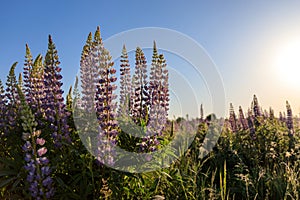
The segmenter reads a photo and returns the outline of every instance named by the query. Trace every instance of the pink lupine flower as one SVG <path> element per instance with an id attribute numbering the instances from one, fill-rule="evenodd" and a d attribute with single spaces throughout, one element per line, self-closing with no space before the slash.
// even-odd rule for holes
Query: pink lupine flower
<path id="1" fill-rule="evenodd" d="M 39 149 L 38 150 L 37 152 L 39 156 L 41 156 L 47 153 L 47 148 L 45 147 L 43 147 Z"/>
<path id="2" fill-rule="evenodd" d="M 36 143 L 42 146 L 45 144 L 45 140 L 42 138 L 37 138 Z"/>

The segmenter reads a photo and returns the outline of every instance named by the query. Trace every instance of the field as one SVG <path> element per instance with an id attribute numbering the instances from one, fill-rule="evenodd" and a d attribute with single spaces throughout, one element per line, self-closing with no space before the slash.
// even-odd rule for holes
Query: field
<path id="1" fill-rule="evenodd" d="M 120 71 L 117 71 L 109 52 L 104 48 L 99 27 L 94 34 L 90 33 L 83 49 L 80 64 L 80 76 L 63 98 L 61 69 L 57 50 L 50 35 L 46 57 L 39 55 L 34 60 L 27 45 L 23 71 L 17 80 L 15 73 L 16 63 L 12 65 L 5 85 L 0 81 L 0 199 L 223 199 L 299 199 L 300 187 L 300 173 L 299 144 L 300 120 L 293 115 L 291 105 L 285 101 L 286 109 L 277 116 L 272 108 L 265 110 L 260 106 L 258 98 L 254 96 L 246 113 L 241 107 L 237 110 L 230 104 L 229 116 L 225 119 L 216 119 L 214 113 L 204 118 L 202 105 L 194 109 L 200 109 L 200 116 L 195 119 L 181 117 L 171 120 L 168 116 L 169 106 L 168 69 L 164 56 L 158 53 L 154 42 L 152 61 L 149 70 L 142 49 L 137 47 L 134 68 L 130 67 L 125 45 L 122 51 Z M 135 162 L 136 166 L 124 166 L 125 155 L 115 150 L 116 146 L 132 153 L 131 162 Z M 120 94 L 119 98 L 115 95 L 117 75 L 120 72 Z M 214 133 L 214 137 L 210 138 L 205 137 L 210 130 Z M 177 144 L 170 147 L 172 140 Z M 162 152 L 158 157 L 154 152 Z M 165 164 L 170 158 L 172 162 Z"/>

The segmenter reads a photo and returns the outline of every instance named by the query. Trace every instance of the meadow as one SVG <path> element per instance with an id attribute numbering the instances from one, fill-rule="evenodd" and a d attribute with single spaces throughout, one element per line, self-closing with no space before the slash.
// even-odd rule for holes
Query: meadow
<path id="1" fill-rule="evenodd" d="M 231 103 L 227 119 L 215 119 L 214 113 L 206 117 L 202 114 L 205 107 L 199 105 L 200 115 L 197 119 L 182 117 L 171 120 L 168 115 L 169 107 L 169 100 L 168 68 L 164 56 L 158 53 L 155 42 L 149 70 L 143 50 L 137 46 L 134 67 L 130 66 L 125 45 L 121 51 L 120 71 L 117 71 L 109 52 L 105 49 L 98 27 L 94 34 L 90 33 L 83 49 L 80 64 L 80 76 L 64 97 L 62 87 L 62 79 L 60 63 L 55 44 L 49 35 L 48 48 L 45 56 L 39 55 L 35 58 L 31 55 L 30 48 L 26 45 L 25 61 L 22 74 L 17 78 L 15 74 L 16 62 L 11 66 L 5 85 L 0 81 L 0 199 L 223 199 L 299 199 L 300 189 L 300 173 L 299 144 L 300 120 L 293 115 L 291 105 L 286 101 L 286 110 L 276 114 L 272 108 L 264 109 L 260 106 L 258 98 L 254 95 L 253 100 L 245 110 L 241 107 L 235 110 Z M 164 154 L 175 158 L 169 166 L 151 171 L 138 172 L 134 167 L 126 171 L 113 168 L 123 164 L 118 154 L 112 147 L 118 147 L 137 154 L 156 152 L 163 149 L 175 138 L 179 141 L 185 141 L 189 133 L 192 138 L 191 144 L 186 147 L 186 151 L 176 154 L 176 149 L 169 148 Z M 212 128 L 220 136 L 211 151 L 202 157 L 206 133 Z M 116 95 L 116 73 L 120 73 L 120 97 Z M 140 165 L 156 157 L 146 157 L 135 158 Z M 141 135 L 128 135 L 128 130 L 134 132 Z M 96 134 L 86 135 L 87 131 Z"/>

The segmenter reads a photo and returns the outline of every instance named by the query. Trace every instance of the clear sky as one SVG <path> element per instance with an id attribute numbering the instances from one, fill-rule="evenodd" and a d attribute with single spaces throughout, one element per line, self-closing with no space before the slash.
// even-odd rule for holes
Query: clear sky
<path id="1" fill-rule="evenodd" d="M 262 106 L 267 109 L 271 106 L 277 111 L 285 109 L 285 101 L 289 99 L 295 115 L 300 113 L 300 81 L 290 81 L 297 78 L 297 73 L 300 80 L 300 62 L 296 57 L 300 57 L 300 1 L 230 1 L 181 1 L 169 0 L 159 1 L 155 0 L 147 1 L 113 1 L 92 0 L 80 1 L 70 0 L 60 1 L 56 0 L 46 1 L 13 1 L 2 1 L 0 8 L 0 67 L 1 73 L 0 78 L 4 83 L 9 69 L 13 62 L 19 61 L 18 73 L 23 66 L 25 51 L 25 44 L 28 43 L 34 56 L 40 53 L 44 54 L 47 48 L 47 38 L 50 33 L 56 45 L 60 57 L 65 91 L 71 85 L 78 70 L 81 51 L 87 36 L 90 31 L 94 32 L 97 26 L 100 25 L 104 40 L 115 34 L 134 28 L 149 27 L 160 27 L 172 29 L 183 33 L 196 40 L 208 53 L 215 63 L 223 79 L 226 96 L 226 105 L 232 102 L 236 110 L 240 104 L 245 110 L 250 106 L 253 94 L 256 94 Z M 198 102 L 204 101 L 204 109 L 206 100 L 202 100 L 200 95 Z M 211 112 L 208 105 L 206 112 Z M 295 68 L 290 68 L 289 65 L 295 65 Z M 292 45 L 299 43 L 298 47 Z"/>

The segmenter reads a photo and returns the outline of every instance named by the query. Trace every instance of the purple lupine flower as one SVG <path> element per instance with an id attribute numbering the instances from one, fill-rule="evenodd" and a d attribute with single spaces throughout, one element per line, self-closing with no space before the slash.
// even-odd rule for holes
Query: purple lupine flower
<path id="1" fill-rule="evenodd" d="M 268 119 L 269 117 L 269 112 L 266 110 L 264 110 L 264 115 L 263 113 L 264 119 Z"/>
<path id="2" fill-rule="evenodd" d="M 252 104 L 253 114 L 254 112 L 254 117 L 258 117 L 261 116 L 261 109 L 259 105 L 258 100 L 256 96 L 257 95 L 254 95 Z"/>
<path id="3" fill-rule="evenodd" d="M 6 122 L 5 117 L 6 119 L 5 115 L 6 111 L 7 98 L 6 100 L 4 88 L 1 79 L 0 81 L 0 137 L 3 135 L 1 134 L 5 132 Z"/>
<path id="4" fill-rule="evenodd" d="M 146 121 L 148 116 L 148 111 L 150 102 L 148 90 L 147 73 L 147 64 L 145 56 L 141 48 L 137 47 L 136 50 L 136 54 L 135 73 L 133 77 L 132 88 L 132 106 L 131 110 L 134 122 L 140 125 L 140 124 L 142 120 Z"/>
<path id="5" fill-rule="evenodd" d="M 116 141 L 115 138 L 111 137 L 112 138 L 108 137 L 108 133 L 104 130 L 101 128 L 99 131 L 99 133 L 97 139 L 97 147 L 96 151 L 97 155 L 97 161 L 101 163 L 102 164 L 106 164 L 110 166 L 114 165 L 115 161 L 116 152 L 113 147 L 116 145 Z"/>
<path id="6" fill-rule="evenodd" d="M 166 125 L 167 121 L 169 101 L 169 92 L 168 85 L 169 87 L 168 78 L 168 71 L 166 68 L 166 62 L 162 54 L 158 55 L 155 41 L 154 43 L 152 61 L 152 65 L 150 74 L 149 91 L 150 104 L 149 111 L 149 120 L 147 126 L 146 136 L 143 138 L 143 142 L 140 145 L 140 150 L 143 151 L 151 151 L 149 152 L 155 151 L 160 143 L 156 136 L 162 135 L 162 131 L 163 131 Z"/>
<path id="7" fill-rule="evenodd" d="M 86 112 L 87 113 L 94 113 L 95 111 L 95 93 L 97 89 L 97 84 L 99 80 L 99 66 L 93 64 L 95 64 L 95 63 L 93 59 L 92 50 L 96 44 L 99 51 L 102 51 L 104 47 L 103 45 L 99 27 L 98 26 L 94 37 L 94 41 L 92 41 L 92 33 L 90 33 L 83 49 L 80 63 L 81 83 L 82 93 L 83 95 L 81 101 L 81 106 Z"/>
<path id="8" fill-rule="evenodd" d="M 158 139 L 157 140 L 157 135 L 153 135 L 155 136 L 147 136 L 142 138 L 142 142 L 140 143 L 140 147 L 139 151 L 141 152 L 145 152 L 150 151 L 148 152 L 153 152 L 157 150 L 157 147 L 160 143 Z M 150 158 L 146 159 L 149 161 L 148 159 Z"/>
<path id="9" fill-rule="evenodd" d="M 52 183 L 53 182 L 50 176 L 49 176 L 51 173 L 51 169 L 47 165 L 49 164 L 49 160 L 45 157 L 38 157 L 39 156 L 40 156 L 37 152 L 33 152 L 32 156 L 36 157 L 37 156 L 37 158 L 35 160 L 31 158 L 32 159 L 26 159 L 24 160 L 28 160 L 26 165 L 24 166 L 25 170 L 27 170 L 28 174 L 26 179 L 30 185 L 29 187 L 29 191 L 30 191 L 32 197 L 38 198 L 42 198 L 44 195 L 44 193 L 40 193 L 37 191 L 49 191 L 53 190 Z M 44 162 L 39 161 L 44 160 Z M 26 157 L 28 158 L 27 154 Z"/>
<path id="10" fill-rule="evenodd" d="M 15 74 L 15 70 L 17 63 L 17 62 L 12 65 L 8 75 L 7 77 L 5 99 L 6 97 L 7 105 L 5 111 L 5 122 L 4 133 L 5 135 L 9 133 L 13 130 L 16 131 L 16 127 L 18 127 L 17 122 L 16 124 L 18 114 L 19 100 L 18 94 L 17 87 L 18 86 Z"/>
<path id="11" fill-rule="evenodd" d="M 40 198 L 36 195 L 38 195 L 38 182 L 35 180 L 29 182 L 32 184 L 30 185 L 29 190 L 31 192 L 31 196 L 37 199 Z"/>
<path id="12" fill-rule="evenodd" d="M 50 167 L 48 166 L 44 166 L 42 167 L 41 168 L 41 172 L 43 176 L 47 176 L 50 175 L 51 171 Z"/>
<path id="13" fill-rule="evenodd" d="M 22 145 L 22 150 L 26 152 L 32 150 L 32 147 L 30 142 L 28 141 L 27 140 L 23 146 Z"/>
<path id="14" fill-rule="evenodd" d="M 261 107 L 259 105 L 258 100 L 256 96 L 257 95 L 254 95 L 252 103 L 252 108 L 254 115 L 254 124 L 257 128 L 260 124 L 259 117 L 263 116 L 262 115 Z"/>
<path id="15" fill-rule="evenodd" d="M 201 104 L 200 107 L 200 121 L 201 123 L 204 122 L 204 117 L 203 104 Z"/>
<path id="16" fill-rule="evenodd" d="M 37 150 L 37 142 L 41 147 L 45 143 L 44 139 L 40 137 L 42 131 L 35 131 L 37 124 L 35 121 L 35 118 L 31 110 L 26 102 L 25 98 L 20 88 L 17 87 L 21 102 L 21 107 L 20 112 L 21 118 L 23 121 L 22 125 L 24 133 L 26 131 L 30 132 L 30 137 L 23 137 L 26 141 L 22 148 L 25 154 L 25 158 L 26 163 L 24 167 L 28 174 L 26 180 L 29 184 L 29 191 L 31 196 L 36 199 L 40 199 L 45 198 L 44 192 L 54 191 L 52 185 L 52 180 L 49 175 L 51 171 L 48 165 L 49 161 L 45 156 L 48 150 L 44 147 L 42 147 Z M 51 198 L 54 193 L 53 192 L 47 197 Z"/>
<path id="17" fill-rule="evenodd" d="M 150 110 L 156 105 L 160 108 L 161 116 L 161 120 L 162 118 L 163 122 L 167 119 L 169 107 L 169 84 L 168 69 L 165 67 L 167 66 L 165 58 L 164 58 L 163 54 L 159 54 L 156 67 L 157 68 L 152 70 L 153 74 L 156 74 L 151 78 L 150 76 L 150 82 L 151 82 L 149 90 L 151 95 L 151 99 Z M 154 49 L 156 49 L 156 45 L 154 45 Z"/>
<path id="18" fill-rule="evenodd" d="M 47 192 L 46 193 L 46 198 L 49 199 L 54 195 L 54 188 L 53 187 Z"/>
<path id="19" fill-rule="evenodd" d="M 96 115 L 98 119 L 99 123 L 99 128 L 97 140 L 97 148 L 95 153 L 97 154 L 97 160 L 103 164 L 113 165 L 115 153 L 113 148 L 116 144 L 116 137 L 118 133 L 117 128 L 118 122 L 115 120 L 116 116 L 116 105 L 115 100 L 117 96 L 114 93 L 116 89 L 116 85 L 114 83 L 117 79 L 115 75 L 116 71 L 113 67 L 113 62 L 111 61 L 111 57 L 108 51 L 103 46 L 99 28 L 98 28 L 95 34 L 95 40 L 93 44 L 92 49 L 88 55 L 85 59 L 92 61 L 90 65 L 85 66 L 94 70 L 94 77 L 98 77 L 96 84 L 96 90 L 90 94 L 94 96 L 94 100 L 96 109 Z M 82 75 L 82 79 L 87 78 Z M 96 78 L 93 81 L 97 80 Z"/>
<path id="20" fill-rule="evenodd" d="M 82 108 L 81 96 L 79 90 L 78 85 L 79 83 L 78 76 L 76 76 L 74 87 L 73 94 L 72 109 L 73 107 L 73 116 L 78 116 L 79 114 L 78 112 L 80 108 Z"/>
<path id="21" fill-rule="evenodd" d="M 164 113 L 164 108 L 161 106 L 162 86 L 162 63 L 159 62 L 159 57 L 156 46 L 156 44 L 154 41 L 153 52 L 149 83 L 148 91 L 149 97 L 148 96 L 150 103 L 147 112 L 149 112 L 147 128 L 146 135 L 142 138 L 142 142 L 140 144 L 140 151 L 143 152 L 148 151 L 152 151 L 156 150 L 156 145 L 160 144 L 157 139 L 157 135 L 161 135 L 163 129 L 165 125 L 166 121 Z M 138 55 L 138 50 L 137 53 Z"/>
<path id="22" fill-rule="evenodd" d="M 292 136 L 293 136 L 294 132 L 293 119 L 292 110 L 290 105 L 287 100 L 286 103 L 287 115 L 286 124 L 289 130 L 289 135 Z"/>
<path id="23" fill-rule="evenodd" d="M 248 125 L 250 132 L 250 136 L 254 141 L 256 138 L 255 129 L 253 121 L 253 117 L 252 116 L 248 116 L 247 121 L 248 121 Z"/>
<path id="24" fill-rule="evenodd" d="M 274 111 L 270 106 L 269 111 L 269 119 L 271 120 L 275 119 L 274 112 Z"/>
<path id="25" fill-rule="evenodd" d="M 158 55 L 156 47 L 156 43 L 154 42 L 153 54 L 152 59 L 152 65 L 150 74 L 149 89 L 150 101 L 149 122 L 147 126 L 147 136 L 156 135 L 161 135 L 167 121 L 167 109 L 168 97 L 164 96 L 166 95 L 164 89 L 166 89 L 168 85 L 168 81 L 165 76 L 164 72 L 166 65 L 163 55 Z"/>
<path id="26" fill-rule="evenodd" d="M 43 61 L 42 56 L 39 55 L 36 59 L 29 74 L 29 81 L 27 90 L 27 93 L 25 88 L 25 90 L 27 99 L 26 99 L 29 105 L 35 114 L 36 119 L 40 126 L 43 126 L 43 121 L 41 120 L 43 117 L 44 113 L 45 113 L 43 108 L 42 107 L 43 101 L 45 97 L 44 88 L 44 76 Z"/>
<path id="27" fill-rule="evenodd" d="M 279 121 L 281 122 L 285 122 L 285 120 L 282 113 L 283 112 L 279 112 Z"/>
<path id="28" fill-rule="evenodd" d="M 45 178 L 42 182 L 43 186 L 45 187 L 52 184 L 53 182 L 52 178 L 49 176 Z"/>
<path id="29" fill-rule="evenodd" d="M 229 120 L 231 128 L 231 129 L 233 132 L 237 132 L 237 130 L 238 130 L 236 117 L 232 103 L 230 103 L 230 113 Z"/>
<path id="30" fill-rule="evenodd" d="M 243 130 L 247 130 L 249 128 L 247 122 L 247 121 L 244 116 L 244 114 L 241 106 L 239 106 L 239 117 L 240 123 L 242 126 Z"/>
<path id="31" fill-rule="evenodd" d="M 30 183 L 29 190 L 31 194 L 31 196 L 37 198 L 35 199 L 41 198 L 46 195 L 43 195 L 45 194 L 37 191 L 51 191 L 53 190 L 52 183 L 52 179 L 48 176 L 51 172 L 50 168 L 46 165 L 47 169 L 48 171 L 43 170 L 45 166 L 43 166 L 45 164 L 37 162 L 32 159 L 31 159 L 29 163 L 25 166 L 25 168 L 28 172 L 27 178 L 26 180 Z M 42 169 L 42 170 L 41 171 L 35 169 L 38 169 L 36 168 Z M 44 163 L 47 165 L 49 163 Z M 46 197 L 49 198 L 51 197 Z"/>
<path id="32" fill-rule="evenodd" d="M 69 114 L 64 103 L 64 98 L 62 97 L 63 91 L 61 88 L 62 84 L 61 82 L 62 76 L 58 73 L 62 70 L 59 66 L 60 63 L 58 59 L 57 51 L 50 35 L 49 38 L 48 49 L 45 60 L 44 75 L 44 93 L 45 95 L 43 100 L 43 104 L 46 115 L 45 114 L 46 119 L 49 123 L 52 128 L 53 134 L 52 132 L 52 137 L 55 143 L 55 146 L 60 147 L 61 145 L 61 140 L 64 138 L 68 142 L 70 142 L 69 127 L 67 122 L 67 118 Z"/>
<path id="33" fill-rule="evenodd" d="M 160 65 L 159 60 L 159 56 L 157 50 L 156 43 L 154 40 L 153 51 L 151 67 L 149 85 L 149 91 L 151 107 L 153 105 L 157 105 L 160 100 L 160 95 L 162 84 L 161 86 L 162 80 L 162 65 Z"/>
<path id="34" fill-rule="evenodd" d="M 122 51 L 121 59 L 120 62 L 121 62 L 120 67 L 120 95 L 119 106 L 118 115 L 120 116 L 122 115 L 129 116 L 130 112 L 130 108 L 131 88 L 131 82 L 130 65 L 128 60 L 128 56 L 127 51 L 125 46 L 124 44 Z"/>
<path id="35" fill-rule="evenodd" d="M 36 161 L 38 164 L 42 164 L 45 165 L 49 164 L 50 161 L 49 160 L 47 157 L 40 157 L 36 159 Z"/>
<path id="36" fill-rule="evenodd" d="M 27 176 L 26 180 L 31 183 L 32 181 L 33 183 L 35 177 L 34 174 L 35 176 L 34 172 L 30 171 L 29 172 Z"/>
<path id="37" fill-rule="evenodd" d="M 161 53 L 159 56 L 159 64 L 161 65 L 162 73 L 163 74 L 161 78 L 162 80 L 162 91 L 160 99 L 161 105 L 164 109 L 165 114 L 166 119 L 168 117 L 169 103 L 170 99 L 169 98 L 169 73 L 167 68 L 166 60 L 165 60 L 163 55 Z"/>
<path id="38" fill-rule="evenodd" d="M 23 69 L 24 87 L 25 97 L 28 103 L 32 100 L 31 98 L 32 94 L 31 96 L 32 77 L 32 76 L 33 58 L 29 47 L 27 43 L 26 46 L 26 50 L 25 61 Z"/>
<path id="39" fill-rule="evenodd" d="M 155 41 L 154 43 L 152 61 L 151 67 L 150 78 L 149 86 L 147 86 L 146 76 L 143 75 L 143 72 L 146 73 L 146 68 L 141 68 L 147 66 L 142 66 L 136 65 L 135 80 L 140 80 L 135 83 L 135 95 L 138 94 L 144 95 L 147 97 L 143 97 L 138 95 L 133 98 L 135 106 L 140 109 L 145 107 L 146 109 L 147 116 L 141 116 L 140 119 L 144 119 L 146 123 L 147 128 L 146 135 L 142 138 L 142 142 L 140 144 L 140 152 L 151 151 L 156 151 L 159 144 L 160 144 L 157 136 L 162 134 L 162 132 L 166 125 L 167 121 L 169 101 L 169 94 L 168 71 L 166 68 L 166 62 L 163 55 L 158 55 Z M 136 57 L 136 64 L 145 63 L 145 59 L 143 53 L 141 49 L 137 48 Z M 136 113 L 139 113 L 138 108 L 137 111 Z M 138 86 L 140 83 L 140 89 Z M 146 101 L 140 101 L 144 99 Z M 143 92 L 143 90 L 147 90 Z"/>
<path id="40" fill-rule="evenodd" d="M 24 158 L 26 162 L 28 162 L 32 159 L 32 155 L 28 153 L 26 153 L 25 156 L 25 158 Z M 23 150 L 24 150 L 24 149 L 23 148 Z M 26 150 L 27 150 L 27 149 L 26 148 Z"/>
<path id="41" fill-rule="evenodd" d="M 34 163 L 33 159 L 30 159 L 24 167 L 25 169 L 31 173 L 34 173 L 36 169 L 36 165 Z"/>
<path id="42" fill-rule="evenodd" d="M 284 111 L 283 113 L 282 120 L 285 124 L 287 120 L 286 116 L 286 113 Z"/>

